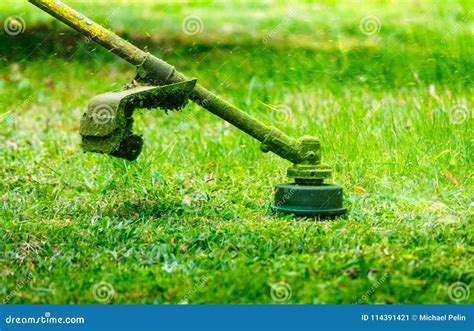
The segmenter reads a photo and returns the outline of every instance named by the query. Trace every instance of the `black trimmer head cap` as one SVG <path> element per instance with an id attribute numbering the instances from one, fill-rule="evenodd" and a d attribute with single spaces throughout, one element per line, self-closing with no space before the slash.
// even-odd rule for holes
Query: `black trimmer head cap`
<path id="1" fill-rule="evenodd" d="M 288 214 L 292 214 L 298 216 L 328 218 L 334 218 L 343 214 L 347 211 L 342 205 L 342 187 L 334 184 L 304 185 L 293 183 L 277 184 L 275 192 L 275 204 L 270 207 L 273 212 Z"/>

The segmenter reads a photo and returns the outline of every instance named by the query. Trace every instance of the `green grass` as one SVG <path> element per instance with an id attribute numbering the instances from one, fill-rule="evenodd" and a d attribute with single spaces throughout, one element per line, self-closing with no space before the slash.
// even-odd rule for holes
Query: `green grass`
<path id="1" fill-rule="evenodd" d="M 365 5 L 324 3 L 318 6 L 302 2 L 297 8 L 300 14 L 283 19 L 290 9 L 282 2 L 173 4 L 145 2 L 146 10 L 118 2 L 112 20 L 110 8 L 97 1 L 76 4 L 83 12 L 134 40 L 247 112 L 295 137 L 310 133 L 321 138 L 324 160 L 334 168 L 334 181 L 345 188 L 344 202 L 350 213 L 345 218 L 329 221 L 272 216 L 268 211 L 275 184 L 286 181 L 285 173 L 288 163 L 274 155 L 260 153 L 258 142 L 191 103 L 180 113 L 142 112 L 136 116 L 136 130 L 144 134 L 145 148 L 137 161 L 129 162 L 102 155 L 81 152 L 78 123 L 89 97 L 123 86 L 133 75 L 132 68 L 26 3 L 0 3 L 0 19 L 20 14 L 26 22 L 26 31 L 18 36 L 0 35 L 0 108 L 1 114 L 0 149 L 1 206 L 0 211 L 0 299 L 13 303 L 97 303 L 91 288 L 102 280 L 113 286 L 115 294 L 109 302 L 118 303 L 218 303 L 275 303 L 270 294 L 271 285 L 285 281 L 293 293 L 285 303 L 354 303 L 362 298 L 365 303 L 455 303 L 448 295 L 450 285 L 459 281 L 471 286 L 474 273 L 472 200 L 473 136 L 473 49 L 472 45 L 473 7 L 469 2 L 405 2 L 395 5 L 381 1 Z M 204 31 L 192 37 L 183 33 L 180 22 L 188 15 L 198 15 L 204 22 Z M 358 30 L 361 18 L 376 14 L 382 25 L 380 32 L 369 37 Z M 282 105 L 292 110 L 278 113 L 263 104 Z M 460 303 L 473 303 L 473 294 Z M 262 41 L 273 30 L 268 43 Z"/>

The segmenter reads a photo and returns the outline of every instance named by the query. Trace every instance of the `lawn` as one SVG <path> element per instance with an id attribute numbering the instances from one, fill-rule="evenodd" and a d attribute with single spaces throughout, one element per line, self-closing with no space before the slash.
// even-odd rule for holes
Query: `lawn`
<path id="1" fill-rule="evenodd" d="M 333 167 L 333 182 L 343 186 L 347 215 L 334 221 L 271 215 L 269 211 L 275 184 L 287 181 L 286 170 L 291 164 L 275 155 L 261 153 L 258 142 L 192 103 L 179 112 L 143 111 L 135 115 L 135 129 L 142 134 L 146 145 L 138 160 L 131 162 L 99 154 L 85 153 L 80 149 L 79 120 L 91 96 L 120 88 L 134 76 L 134 68 L 24 1 L 8 1 L 0 3 L 0 25 L 10 16 L 22 17 L 24 31 L 15 36 L 0 31 L 0 253 L 0 301 L 11 303 L 474 303 L 473 288 L 473 141 L 474 6 L 471 1 L 373 1 L 366 3 L 325 1 L 318 4 L 304 2 L 288 7 L 283 1 L 247 2 L 142 2 L 96 1 L 67 3 L 168 62 L 246 112 L 296 138 L 307 133 L 321 138 L 323 160 Z M 183 23 L 191 14 L 203 22 L 196 34 L 186 32 Z M 360 23 L 369 19 L 375 22 L 375 29 Z"/>

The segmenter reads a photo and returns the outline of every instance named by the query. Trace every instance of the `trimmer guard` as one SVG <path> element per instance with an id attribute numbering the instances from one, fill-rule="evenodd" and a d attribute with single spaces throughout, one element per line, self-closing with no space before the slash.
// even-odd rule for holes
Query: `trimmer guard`
<path id="1" fill-rule="evenodd" d="M 196 84 L 196 79 L 183 82 L 160 86 L 140 86 L 116 92 L 110 92 L 96 96 L 90 100 L 87 110 L 83 115 L 80 125 L 80 133 L 82 137 L 82 146 L 85 151 L 91 152 L 104 153 L 134 161 L 141 152 L 143 141 L 142 137 L 133 133 L 133 111 L 138 108 L 153 109 L 157 108 L 165 110 L 179 110 L 185 106 Z"/>

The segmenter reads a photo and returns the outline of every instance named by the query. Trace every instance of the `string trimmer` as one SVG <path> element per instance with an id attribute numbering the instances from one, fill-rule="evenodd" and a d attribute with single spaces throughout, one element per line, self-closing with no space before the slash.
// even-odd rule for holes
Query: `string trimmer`
<path id="1" fill-rule="evenodd" d="M 272 152 L 294 164 L 287 170 L 287 175 L 293 182 L 276 185 L 274 204 L 270 207 L 272 211 L 301 216 L 310 216 L 331 217 L 341 215 L 347 211 L 342 205 L 342 187 L 323 182 L 331 176 L 331 169 L 321 163 L 321 150 L 318 138 L 306 135 L 296 139 L 292 138 L 275 128 L 264 124 L 222 99 L 176 70 L 173 66 L 135 46 L 61 2 L 53 0 L 28 0 L 33 4 L 135 66 L 137 71 L 132 84 L 127 85 L 124 90 L 102 94 L 91 99 L 81 121 L 80 131 L 83 149 L 92 152 L 104 153 L 130 160 L 136 159 L 140 154 L 143 142 L 141 136 L 134 134 L 132 129 L 133 123 L 132 115 L 135 108 L 160 108 L 166 111 L 182 109 L 189 99 L 261 142 L 261 151 Z"/>

